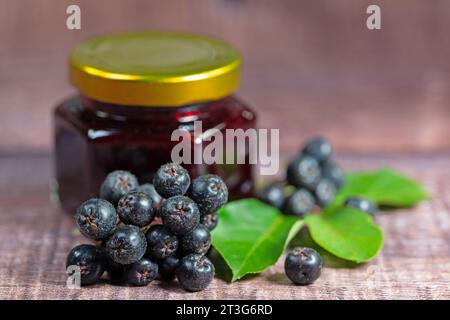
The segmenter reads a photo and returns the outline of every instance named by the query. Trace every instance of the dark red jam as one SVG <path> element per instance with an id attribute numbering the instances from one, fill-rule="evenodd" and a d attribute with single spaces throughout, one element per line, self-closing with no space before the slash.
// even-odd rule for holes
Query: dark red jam
<path id="1" fill-rule="evenodd" d="M 140 183 L 152 182 L 154 172 L 163 164 L 171 161 L 171 149 L 179 142 L 171 140 L 171 133 L 178 128 L 185 128 L 193 134 L 194 121 L 202 121 L 202 131 L 217 127 L 225 135 L 225 129 L 247 129 L 255 127 L 255 114 L 248 107 L 232 95 L 216 101 L 177 107 L 145 107 L 125 106 L 104 103 L 80 96 L 76 96 L 62 103 L 55 111 L 55 162 L 59 196 L 63 208 L 72 214 L 82 202 L 90 197 L 97 196 L 101 184 L 105 176 L 113 170 L 129 170 L 139 178 Z M 246 164 L 198 164 L 184 165 L 192 176 L 208 173 L 218 174 L 226 181 L 232 198 L 239 198 L 251 196 L 253 192 L 252 172 L 254 167 L 248 162 L 248 148 L 246 148 Z M 212 142 L 202 141 L 205 145 Z"/>

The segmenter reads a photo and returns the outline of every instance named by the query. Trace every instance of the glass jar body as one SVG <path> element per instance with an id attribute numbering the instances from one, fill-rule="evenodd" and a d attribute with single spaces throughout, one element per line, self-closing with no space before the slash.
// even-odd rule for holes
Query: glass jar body
<path id="1" fill-rule="evenodd" d="M 54 110 L 55 166 L 59 197 L 62 207 L 69 212 L 73 212 L 86 199 L 97 196 L 104 177 L 113 170 L 128 170 L 135 174 L 141 183 L 151 183 L 155 171 L 163 164 L 171 161 L 172 148 L 180 142 L 171 139 L 174 130 L 184 128 L 191 138 L 191 154 L 195 150 L 194 143 L 201 144 L 201 150 L 215 139 L 196 139 L 194 124 L 201 120 L 201 129 L 202 133 L 212 128 L 219 129 L 224 138 L 227 129 L 248 129 L 255 128 L 255 113 L 236 97 L 231 96 L 215 101 L 178 107 L 133 107 L 102 103 L 82 96 L 76 96 L 65 101 Z M 253 165 L 249 163 L 248 147 L 245 147 L 245 164 L 225 163 L 206 164 L 202 161 L 191 164 L 183 164 L 194 178 L 199 175 L 209 173 L 218 174 L 225 180 L 229 188 L 231 198 L 250 197 L 253 193 Z M 192 162 L 195 156 L 191 155 Z"/>

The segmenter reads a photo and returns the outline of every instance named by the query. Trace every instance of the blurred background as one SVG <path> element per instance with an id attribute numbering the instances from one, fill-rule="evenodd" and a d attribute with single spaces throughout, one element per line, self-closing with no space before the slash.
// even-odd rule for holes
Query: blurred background
<path id="1" fill-rule="evenodd" d="M 291 154 L 297 150 L 302 140 L 311 135 L 320 134 L 329 137 L 340 152 L 439 152 L 450 150 L 450 36 L 450 0 L 425 1 L 413 0 L 370 1 L 362 0 L 285 0 L 281 1 L 257 0 L 87 0 L 83 1 L 49 0 L 0 0 L 0 153 L 30 152 L 47 153 L 52 149 L 52 111 L 55 105 L 74 92 L 67 79 L 67 57 L 71 48 L 88 37 L 119 31 L 158 29 L 198 32 L 223 38 L 238 48 L 244 56 L 243 80 L 238 94 L 258 112 L 260 128 L 281 128 L 281 152 Z M 369 4 L 378 4 L 382 11 L 382 29 L 374 31 L 366 28 L 366 9 Z M 66 7 L 74 3 L 81 7 L 81 30 L 67 30 L 66 25 Z"/>

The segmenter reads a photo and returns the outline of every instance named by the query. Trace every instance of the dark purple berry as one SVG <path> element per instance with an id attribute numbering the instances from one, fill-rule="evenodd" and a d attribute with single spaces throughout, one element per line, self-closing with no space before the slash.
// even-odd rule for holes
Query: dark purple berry
<path id="1" fill-rule="evenodd" d="M 258 198 L 262 201 L 279 209 L 282 209 L 283 205 L 285 201 L 285 195 L 284 197 L 283 187 L 279 185 L 274 184 L 266 187 L 260 192 Z"/>
<path id="2" fill-rule="evenodd" d="M 228 201 L 228 190 L 226 185 L 224 181 L 217 175 L 208 174 L 206 175 L 200 176 L 195 179 L 192 184 L 191 191 L 191 197 L 197 204 L 201 214 L 204 215 L 213 212 L 215 212 L 221 207 Z"/>
<path id="3" fill-rule="evenodd" d="M 118 227 L 115 232 L 106 243 L 106 251 L 110 258 L 115 262 L 121 264 L 131 264 L 138 261 L 142 258 L 146 251 L 147 245 L 146 239 L 144 235 L 137 226 L 129 225 L 123 225 L 125 226 Z"/>
<path id="4" fill-rule="evenodd" d="M 320 255 L 313 249 L 304 247 L 298 247 L 288 254 L 285 260 L 285 272 L 287 276 L 294 284 L 301 285 L 307 285 L 313 283 L 320 276 L 322 268 L 322 259 Z"/>
<path id="5" fill-rule="evenodd" d="M 201 224 L 207 228 L 211 231 L 217 226 L 219 218 L 217 212 L 213 212 L 215 213 L 211 213 L 201 216 L 200 220 L 200 224 Z"/>
<path id="6" fill-rule="evenodd" d="M 180 251 L 183 256 L 194 253 L 203 255 L 207 253 L 211 245 L 211 236 L 209 231 L 206 227 L 202 225 L 198 225 L 197 227 L 190 232 L 186 234 L 180 238 Z"/>
<path id="7" fill-rule="evenodd" d="M 147 183 L 148 184 L 143 184 L 138 187 L 137 190 L 138 191 L 143 192 L 147 194 L 152 198 L 155 211 L 159 208 L 163 199 L 157 192 L 153 184 Z"/>
<path id="8" fill-rule="evenodd" d="M 101 199 L 94 198 L 88 200 L 81 204 L 75 215 L 76 222 L 81 233 L 88 238 L 94 240 L 99 240 L 107 238 L 114 232 L 116 228 L 117 216 L 115 208 L 108 201 Z"/>
<path id="9" fill-rule="evenodd" d="M 167 198 L 179 195 L 184 195 L 187 191 L 189 187 L 190 183 L 190 178 L 187 170 L 178 164 L 174 163 L 167 163 L 160 167 L 157 171 L 155 175 L 153 180 L 153 184 L 158 194 L 165 198 Z"/>
<path id="10" fill-rule="evenodd" d="M 80 285 L 89 285 L 94 283 L 98 281 L 101 277 L 105 269 L 104 260 L 101 251 L 93 245 L 86 244 L 82 244 L 75 247 L 71 250 L 67 257 L 66 264 L 67 272 L 71 277 L 75 271 L 80 273 Z M 69 266 L 76 266 L 78 270 L 72 270 Z"/>
<path id="11" fill-rule="evenodd" d="M 337 188 L 339 188 L 344 184 L 345 180 L 345 175 L 342 169 L 336 165 L 329 161 L 328 161 L 322 165 L 322 177 L 328 179 L 329 179 L 334 183 Z"/>
<path id="12" fill-rule="evenodd" d="M 291 184 L 298 188 L 305 188 L 309 190 L 314 190 L 318 183 L 321 177 L 321 170 L 318 161 L 314 158 L 306 155 L 295 159 L 289 164 L 287 171 L 287 181 Z"/>
<path id="13" fill-rule="evenodd" d="M 359 210 L 366 213 L 371 214 L 369 215 L 374 216 L 376 215 L 378 211 L 378 207 L 376 203 L 368 199 L 356 197 L 350 197 L 346 200 L 345 204 L 347 207 L 351 207 Z"/>
<path id="14" fill-rule="evenodd" d="M 118 170 L 112 172 L 107 175 L 101 187 L 100 192 L 100 198 L 107 200 L 116 206 L 119 200 L 130 191 L 135 189 L 139 186 L 137 178 L 134 175 L 127 171 Z"/>
<path id="15" fill-rule="evenodd" d="M 317 160 L 317 161 L 322 162 L 326 161 L 331 157 L 332 153 L 332 148 L 330 143 L 324 138 L 320 137 L 316 137 L 306 142 L 303 149 L 303 153 L 311 156 Z"/>
<path id="16" fill-rule="evenodd" d="M 160 209 L 160 214 L 164 225 L 168 227 L 174 234 L 178 235 L 182 235 L 190 232 L 199 224 L 200 216 L 199 210 L 195 202 L 189 198 L 184 196 L 175 196 L 165 200 Z"/>
<path id="17" fill-rule="evenodd" d="M 332 203 L 335 198 L 336 192 L 336 188 L 334 184 L 331 180 L 327 179 L 321 179 L 318 184 L 315 190 L 315 195 L 317 203 L 320 207 L 324 207 Z"/>
<path id="18" fill-rule="evenodd" d="M 148 231 L 146 235 L 147 243 L 147 254 L 153 259 L 157 260 L 161 260 L 166 258 L 176 253 L 178 249 L 178 239 L 166 226 L 162 225 L 153 225 Z"/>
<path id="19" fill-rule="evenodd" d="M 177 268 L 179 265 L 180 260 L 176 255 L 172 255 L 159 262 L 159 273 L 162 279 L 166 281 L 170 281 L 174 279 L 175 277 L 175 272 Z"/>
<path id="20" fill-rule="evenodd" d="M 192 292 L 204 290 L 211 282 L 214 276 L 214 267 L 210 260 L 203 255 L 195 254 L 191 254 L 181 259 L 180 264 L 176 270 L 176 275 L 179 282 L 184 289 Z"/>
<path id="21" fill-rule="evenodd" d="M 152 261 L 148 259 L 143 258 L 129 266 L 126 271 L 126 278 L 127 282 L 133 285 L 138 286 L 146 286 L 156 278 L 158 274 L 158 265 Z"/>
<path id="22" fill-rule="evenodd" d="M 145 226 L 151 223 L 155 215 L 155 210 L 152 198 L 144 192 L 132 191 L 119 200 L 117 208 L 117 212 L 122 222 L 126 224 L 130 224 L 135 225 L 141 227 Z"/>
<path id="23" fill-rule="evenodd" d="M 290 215 L 295 215 L 299 217 L 303 217 L 313 209 L 315 204 L 314 197 L 310 192 L 305 189 L 298 189 L 287 199 L 283 211 L 284 213 Z"/>
<path id="24" fill-rule="evenodd" d="M 104 252 L 105 266 L 105 272 L 106 270 L 108 276 L 112 283 L 115 283 L 120 284 L 124 282 L 125 278 L 126 266 L 113 261 L 106 252 Z"/>

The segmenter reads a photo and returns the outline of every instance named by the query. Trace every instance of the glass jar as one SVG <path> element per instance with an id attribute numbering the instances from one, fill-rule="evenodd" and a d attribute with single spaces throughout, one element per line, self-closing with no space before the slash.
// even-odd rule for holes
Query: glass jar
<path id="1" fill-rule="evenodd" d="M 249 129 L 255 127 L 255 114 L 250 108 L 232 94 L 239 84 L 240 57 L 236 50 L 220 40 L 202 36 L 181 33 L 141 32 L 113 35 L 89 40 L 76 47 L 70 56 L 70 81 L 80 92 L 55 108 L 55 166 L 59 197 L 63 208 L 69 212 L 74 212 L 81 202 L 98 194 L 101 183 L 109 172 L 120 169 L 132 171 L 142 183 L 152 182 L 154 172 L 163 164 L 171 161 L 171 150 L 179 141 L 171 141 L 173 131 L 180 128 L 186 129 L 192 137 L 192 142 L 205 146 L 212 142 L 195 137 L 194 124 L 201 120 L 202 132 L 215 127 L 224 133 L 228 129 Z M 245 151 L 245 164 L 183 164 L 193 177 L 207 173 L 219 174 L 226 181 L 232 198 L 249 197 L 253 192 L 253 165 L 249 164 L 248 147 Z"/>

